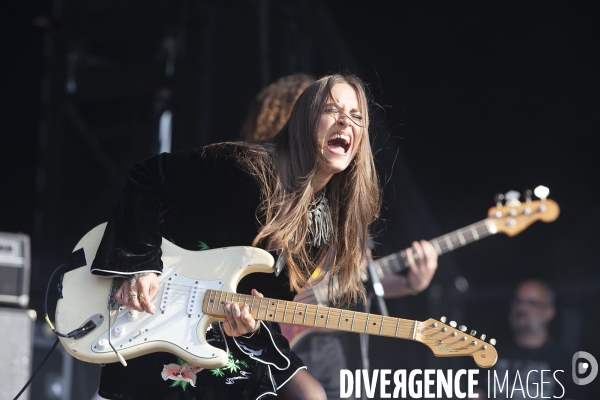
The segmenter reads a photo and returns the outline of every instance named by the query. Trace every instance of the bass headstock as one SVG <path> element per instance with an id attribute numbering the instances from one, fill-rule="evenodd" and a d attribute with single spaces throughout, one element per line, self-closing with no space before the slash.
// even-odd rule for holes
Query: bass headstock
<path id="1" fill-rule="evenodd" d="M 446 319 L 443 316 L 440 321 L 433 319 L 429 319 L 419 323 L 416 334 L 415 340 L 427 345 L 437 357 L 471 356 L 479 367 L 485 368 L 489 368 L 496 364 L 498 357 L 495 347 L 495 339 L 485 342 L 485 335 L 481 335 L 479 339 L 475 337 L 476 332 L 466 333 L 467 328 L 463 326 L 457 328 L 455 322 L 451 320 L 450 324 L 445 324 Z"/>
<path id="2" fill-rule="evenodd" d="M 494 233 L 502 232 L 510 236 L 516 235 L 524 230 L 533 223 L 539 220 L 546 222 L 552 222 L 558 218 L 560 211 L 558 204 L 554 201 L 546 198 L 549 192 L 547 188 L 540 186 L 534 192 L 541 200 L 531 200 L 531 191 L 526 191 L 526 202 L 519 202 L 520 193 L 514 191 L 510 191 L 504 195 L 497 195 L 497 206 L 489 209 L 486 223 L 490 224 L 489 229 Z M 502 199 L 506 199 L 506 204 L 502 204 Z"/>

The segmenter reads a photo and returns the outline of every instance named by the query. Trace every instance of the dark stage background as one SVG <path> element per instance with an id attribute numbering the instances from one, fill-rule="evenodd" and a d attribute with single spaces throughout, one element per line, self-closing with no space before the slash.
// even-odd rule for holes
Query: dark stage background
<path id="1" fill-rule="evenodd" d="M 480 2 L 476 1 L 233 1 L 153 1 L 30 0 L 2 3 L 0 121 L 2 167 L 0 231 L 28 233 L 32 238 L 33 273 L 30 306 L 41 313 L 43 291 L 52 268 L 67 259 L 78 238 L 106 218 L 132 163 L 158 151 L 159 118 L 165 110 L 172 110 L 173 151 L 236 138 L 250 100 L 265 85 L 283 75 L 299 71 L 318 76 L 337 71 L 353 71 L 369 83 L 372 97 L 381 107 L 375 108 L 374 132 L 380 170 L 388 183 L 378 253 L 382 255 L 408 247 L 412 240 L 431 238 L 485 218 L 496 193 L 547 185 L 562 211 L 557 221 L 549 224 L 538 222 L 514 238 L 497 235 L 439 258 L 439 270 L 429 290 L 420 296 L 388 302 L 392 315 L 421 320 L 445 315 L 502 341 L 508 338 L 507 316 L 512 287 L 524 278 L 539 277 L 551 282 L 558 294 L 559 317 L 552 324 L 553 335 L 571 351 L 584 350 L 600 357 L 598 312 L 600 280 L 596 250 L 599 241 L 598 178 L 599 40 L 599 2 L 587 1 Z M 474 367 L 468 360 L 435 360 L 426 348 L 412 343 L 377 339 L 371 340 L 373 368 L 419 368 Z M 598 379 L 588 389 L 588 399 L 600 398 Z"/>

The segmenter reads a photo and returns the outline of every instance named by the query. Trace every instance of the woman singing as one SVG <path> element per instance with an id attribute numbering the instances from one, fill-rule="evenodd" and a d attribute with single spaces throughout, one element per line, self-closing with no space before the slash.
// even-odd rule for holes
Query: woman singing
<path id="1" fill-rule="evenodd" d="M 157 277 L 162 271 L 160 243 L 163 237 L 180 247 L 191 250 L 246 245 L 278 250 L 287 263 L 280 275 L 250 274 L 238 284 L 238 293 L 290 300 L 306 285 L 317 265 L 330 271 L 330 288 L 337 279 L 336 301 L 347 305 L 364 297 L 361 273 L 369 224 L 377 217 L 379 210 L 379 188 L 368 136 L 369 121 L 367 100 L 362 82 L 355 76 L 332 75 L 322 78 L 308 87 L 296 102 L 288 122 L 277 135 L 264 141 L 217 144 L 191 151 L 155 156 L 135 166 L 112 213 L 92 268 L 93 274 L 128 278 L 115 295 L 122 304 L 140 311 L 155 313 L 154 299 L 157 291 Z M 285 399 L 324 399 L 325 395 L 320 385 L 306 370 L 302 362 L 290 349 L 277 324 L 253 319 L 246 304 L 226 303 L 227 318 L 222 324 L 213 324 L 207 333 L 208 343 L 230 351 L 227 367 L 211 370 L 198 368 L 169 353 L 155 353 L 130 360 L 128 368 L 113 363 L 103 367 L 99 395 L 109 399 L 257 399 L 273 395 Z"/>

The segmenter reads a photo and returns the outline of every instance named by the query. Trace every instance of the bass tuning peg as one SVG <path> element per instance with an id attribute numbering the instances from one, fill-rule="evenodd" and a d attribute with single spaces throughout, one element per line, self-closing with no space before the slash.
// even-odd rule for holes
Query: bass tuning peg
<path id="1" fill-rule="evenodd" d="M 502 202 L 504 199 L 504 195 L 501 193 L 497 193 L 494 197 L 494 201 L 496 204 L 497 208 L 501 208 L 502 206 Z"/>
<path id="2" fill-rule="evenodd" d="M 532 193 L 533 193 L 531 189 L 525 189 L 525 193 L 526 203 L 529 204 L 531 203 L 532 199 Z"/>
<path id="3" fill-rule="evenodd" d="M 549 194 L 549 190 L 547 187 L 540 185 L 534 189 L 534 193 L 537 197 L 543 201 L 545 201 L 547 198 Z"/>

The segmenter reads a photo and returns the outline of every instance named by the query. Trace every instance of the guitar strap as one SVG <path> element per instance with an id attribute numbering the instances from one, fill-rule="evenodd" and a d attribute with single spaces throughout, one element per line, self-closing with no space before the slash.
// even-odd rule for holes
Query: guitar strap
<path id="1" fill-rule="evenodd" d="M 317 285 L 320 283 L 327 277 L 328 269 L 325 262 L 327 256 L 325 256 L 313 272 L 304 291 L 299 292 L 294 298 L 294 301 L 307 304 L 320 305 L 327 305 L 327 295 L 328 285 Z"/>
<path id="2" fill-rule="evenodd" d="M 286 261 L 283 248 L 281 251 L 278 256 L 277 259 L 274 269 L 275 269 L 275 275 L 277 278 L 285 266 L 286 265 Z"/>

